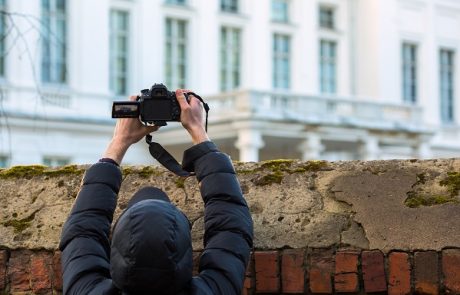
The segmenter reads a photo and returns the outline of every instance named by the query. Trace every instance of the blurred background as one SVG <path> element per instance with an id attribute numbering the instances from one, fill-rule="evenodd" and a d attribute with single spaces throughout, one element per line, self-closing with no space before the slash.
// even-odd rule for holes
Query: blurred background
<path id="1" fill-rule="evenodd" d="M 460 156 L 459 100 L 460 0 L 450 0 L 0 0 L 0 167 L 22 164 L 41 164 L 52 166 L 93 163 L 99 159 L 110 139 L 115 121 L 109 117 L 113 100 L 122 100 L 156 83 L 164 83 L 169 89 L 188 88 L 201 95 L 210 104 L 209 135 L 233 160 L 250 161 L 284 158 L 335 160 L 456 157 Z M 154 134 L 154 138 L 178 159 L 192 142 L 179 123 L 171 123 Z M 154 162 L 144 142 L 140 142 L 128 152 L 123 164 L 149 164 Z"/>

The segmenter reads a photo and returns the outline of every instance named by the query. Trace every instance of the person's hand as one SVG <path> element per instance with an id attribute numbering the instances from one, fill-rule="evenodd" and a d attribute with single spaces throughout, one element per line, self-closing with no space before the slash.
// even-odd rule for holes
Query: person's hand
<path id="1" fill-rule="evenodd" d="M 117 120 L 112 139 L 106 151 L 103 156 L 105 158 L 110 158 L 120 164 L 124 155 L 130 146 L 135 143 L 139 141 L 148 134 L 158 130 L 159 126 L 145 126 L 140 122 L 138 118 L 122 118 Z M 136 96 L 131 96 L 129 100 L 136 101 Z"/>
<path id="2" fill-rule="evenodd" d="M 193 143 L 196 144 L 206 141 L 209 141 L 209 138 L 206 132 L 204 127 L 203 108 L 202 104 L 197 98 L 192 95 L 188 95 L 189 101 L 185 98 L 184 93 L 191 92 L 190 90 L 176 89 L 176 97 L 179 103 L 181 110 L 181 115 L 180 119 L 183 126 L 189 133 L 191 136 Z"/>

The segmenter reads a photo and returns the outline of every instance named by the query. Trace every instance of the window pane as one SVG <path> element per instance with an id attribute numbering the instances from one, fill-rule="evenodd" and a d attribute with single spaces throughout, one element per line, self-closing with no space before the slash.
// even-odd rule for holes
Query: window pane
<path id="1" fill-rule="evenodd" d="M 415 103 L 417 100 L 417 54 L 417 49 L 416 45 L 410 44 L 403 44 L 402 53 L 402 68 L 403 74 L 402 72 L 403 82 L 402 80 L 403 86 L 403 100 L 407 102 Z"/>
<path id="2" fill-rule="evenodd" d="M 42 161 L 44 165 L 51 167 L 62 166 L 67 165 L 70 163 L 70 159 L 68 158 L 59 157 L 51 156 L 45 156 Z"/>
<path id="3" fill-rule="evenodd" d="M 337 44 L 333 41 L 328 41 L 322 40 L 320 43 L 320 89 L 322 93 L 328 94 L 332 94 L 336 93 L 337 78 L 336 77 L 337 67 L 336 54 L 336 50 Z"/>
<path id="4" fill-rule="evenodd" d="M 165 74 L 166 86 L 171 89 L 182 88 L 186 87 L 188 66 L 187 61 L 187 41 L 188 37 L 187 26 L 187 22 L 183 20 L 168 18 L 165 23 L 166 36 L 165 45 Z"/>
<path id="5" fill-rule="evenodd" d="M 334 9 L 329 7 L 320 7 L 319 10 L 319 23 L 321 28 L 334 29 L 335 27 L 335 16 Z"/>
<path id="6" fill-rule="evenodd" d="M 272 0 L 272 18 L 274 21 L 283 22 L 288 22 L 289 20 L 289 0 Z"/>
<path id="7" fill-rule="evenodd" d="M 220 65 L 221 69 L 221 87 L 220 87 L 222 91 L 227 91 L 235 89 L 240 86 L 240 60 L 241 50 L 240 46 L 241 40 L 241 32 L 238 28 L 222 27 L 221 30 L 221 41 L 220 48 L 221 55 L 220 59 L 221 63 Z"/>
<path id="8" fill-rule="evenodd" d="M 112 92 L 117 95 L 126 95 L 128 90 L 129 62 L 129 12 L 118 10 L 112 10 L 110 18 L 111 23 L 110 26 L 110 85 Z"/>
<path id="9" fill-rule="evenodd" d="M 0 76 L 4 76 L 5 72 L 5 48 L 6 34 L 8 33 L 7 26 L 7 20 L 6 15 L 7 14 L 4 13 L 0 14 Z M 0 3 L 0 10 L 5 11 L 6 11 L 6 9 L 5 0 L 1 0 Z"/>
<path id="10" fill-rule="evenodd" d="M 180 5 L 184 5 L 186 4 L 186 0 L 166 0 L 166 3 L 171 4 Z"/>
<path id="11" fill-rule="evenodd" d="M 274 88 L 287 89 L 290 87 L 290 37 L 286 35 L 275 34 L 273 41 L 273 50 L 274 48 L 273 57 L 273 84 Z"/>
<path id="12" fill-rule="evenodd" d="M 235 13 L 238 12 L 238 0 L 221 0 L 220 4 L 221 10 L 222 11 Z"/>
<path id="13" fill-rule="evenodd" d="M 450 50 L 440 50 L 440 96 L 441 118 L 442 123 L 451 123 L 455 121 L 454 114 L 454 51 Z"/>
<path id="14" fill-rule="evenodd" d="M 2 155 L 0 155 L 0 168 L 5 168 L 9 166 L 9 157 Z"/>
<path id="15" fill-rule="evenodd" d="M 67 79 L 66 74 L 67 70 L 66 59 L 66 36 L 67 32 L 66 23 L 66 0 L 41 0 L 43 32 L 41 55 L 42 63 L 41 76 L 43 82 L 58 83 L 65 83 Z"/>

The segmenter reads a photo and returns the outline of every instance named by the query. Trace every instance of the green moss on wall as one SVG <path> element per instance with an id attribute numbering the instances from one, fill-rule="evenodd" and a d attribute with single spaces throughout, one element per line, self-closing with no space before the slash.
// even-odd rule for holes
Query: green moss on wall
<path id="1" fill-rule="evenodd" d="M 283 173 L 281 171 L 277 171 L 279 172 L 270 173 L 254 181 L 254 184 L 258 186 L 263 186 L 270 185 L 275 183 L 280 184 L 282 181 L 284 177 Z"/>
<path id="2" fill-rule="evenodd" d="M 439 185 L 446 186 L 451 196 L 452 197 L 453 197 L 457 196 L 460 190 L 460 172 L 448 172 L 448 174 L 447 178 L 441 181 Z"/>
<path id="3" fill-rule="evenodd" d="M 22 232 L 26 229 L 30 227 L 31 223 L 35 217 L 36 212 L 31 215 L 25 218 L 21 219 L 14 219 L 1 223 L 3 226 L 8 227 L 13 227 L 16 234 L 18 234 Z M 15 216 L 15 214 L 12 215 Z"/>
<path id="4" fill-rule="evenodd" d="M 458 203 L 460 202 L 456 199 L 452 197 L 439 195 L 437 196 L 425 196 L 417 195 L 413 192 L 405 201 L 405 205 L 408 207 L 413 208 L 417 208 L 423 206 L 430 206 L 439 205 L 447 203 Z"/>
<path id="5" fill-rule="evenodd" d="M 323 169 L 327 167 L 328 163 L 325 161 L 310 161 L 303 163 L 295 164 L 295 160 L 287 159 L 278 159 L 276 160 L 272 160 L 261 162 L 260 166 L 253 169 L 238 169 L 237 172 L 239 174 L 255 174 L 258 172 L 269 170 L 271 173 L 258 178 L 253 181 L 255 185 L 262 186 L 268 185 L 276 183 L 278 184 L 282 182 L 285 174 L 290 174 L 311 172 L 315 172 Z"/>
<path id="6" fill-rule="evenodd" d="M 185 188 L 185 183 L 186 177 L 178 177 L 175 181 L 175 182 L 177 188 L 181 188 L 181 189 Z"/>
<path id="7" fill-rule="evenodd" d="M 161 171 L 156 166 L 155 168 L 151 166 L 146 166 L 138 170 L 132 171 L 137 173 L 140 177 L 147 178 L 153 175 L 157 176 L 160 175 L 161 175 Z"/>
<path id="8" fill-rule="evenodd" d="M 61 167 L 54 169 L 46 166 L 40 165 L 30 165 L 26 166 L 14 166 L 8 169 L 0 170 L 0 178 L 4 179 L 9 178 L 30 178 L 38 176 L 48 176 L 55 177 L 63 175 L 81 175 L 84 173 L 84 169 L 79 168 L 75 165 L 70 165 Z"/>

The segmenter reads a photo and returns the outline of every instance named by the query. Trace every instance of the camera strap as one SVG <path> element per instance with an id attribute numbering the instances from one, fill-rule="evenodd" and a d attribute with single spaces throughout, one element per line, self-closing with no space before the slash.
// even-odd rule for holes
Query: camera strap
<path id="1" fill-rule="evenodd" d="M 149 151 L 153 158 L 155 158 L 159 163 L 172 172 L 179 176 L 185 177 L 193 175 L 191 172 L 185 171 L 182 167 L 172 155 L 164 149 L 164 147 L 158 143 L 152 141 L 152 137 L 150 134 L 146 136 L 146 141 L 149 145 Z"/>
<path id="2" fill-rule="evenodd" d="M 146 137 L 146 141 L 149 145 L 149 151 L 153 158 L 154 158 L 162 165 L 169 170 L 177 175 L 182 177 L 186 177 L 194 175 L 194 173 L 189 172 L 183 169 L 183 168 L 171 154 L 167 151 L 165 149 L 161 144 L 152 141 L 152 137 L 149 133 Z M 188 100 L 188 95 L 192 95 L 196 97 L 203 105 L 204 109 L 206 113 L 205 130 L 207 131 L 209 107 L 200 96 L 192 92 L 190 92 L 185 95 Z"/>

